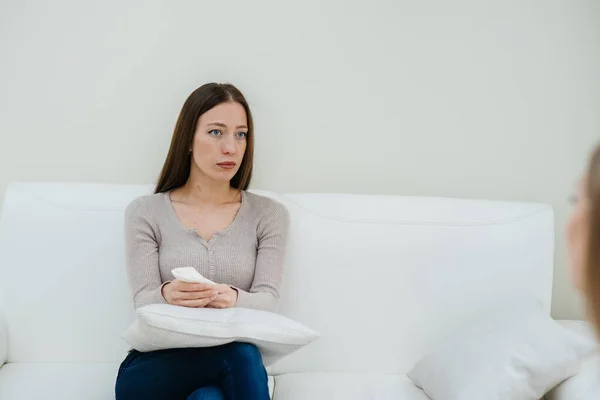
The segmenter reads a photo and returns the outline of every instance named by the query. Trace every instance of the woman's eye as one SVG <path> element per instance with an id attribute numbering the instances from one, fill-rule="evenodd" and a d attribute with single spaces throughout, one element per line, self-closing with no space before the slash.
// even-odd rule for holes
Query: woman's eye
<path id="1" fill-rule="evenodd" d="M 247 133 L 245 132 L 239 132 L 235 135 L 239 138 L 245 138 L 247 135 Z"/>
<path id="2" fill-rule="evenodd" d="M 209 134 L 214 136 L 218 136 L 222 133 L 220 131 L 215 129 L 216 130 L 213 130 L 209 131 Z"/>

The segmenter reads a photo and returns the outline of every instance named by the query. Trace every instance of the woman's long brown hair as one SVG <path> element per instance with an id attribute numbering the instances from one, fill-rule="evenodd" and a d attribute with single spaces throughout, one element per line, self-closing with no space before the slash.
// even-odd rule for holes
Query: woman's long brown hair
<path id="1" fill-rule="evenodd" d="M 587 173 L 586 184 L 586 193 L 589 203 L 587 249 L 587 253 L 584 258 L 585 262 L 583 274 L 585 280 L 584 287 L 590 318 L 596 328 L 596 332 L 600 335 L 600 145 L 594 152 L 590 160 Z"/>
<path id="2" fill-rule="evenodd" d="M 238 171 L 229 184 L 238 190 L 246 190 L 249 186 L 252 176 L 254 148 L 254 139 L 253 120 L 249 106 L 243 94 L 234 86 L 230 84 L 208 83 L 194 90 L 186 100 L 178 117 L 167 156 L 158 180 L 155 193 L 167 192 L 180 187 L 186 183 L 190 175 L 192 156 L 189 150 L 191 148 L 198 120 L 201 115 L 221 103 L 232 102 L 240 103 L 245 109 L 247 117 L 247 143 L 245 152 L 242 162 Z"/>

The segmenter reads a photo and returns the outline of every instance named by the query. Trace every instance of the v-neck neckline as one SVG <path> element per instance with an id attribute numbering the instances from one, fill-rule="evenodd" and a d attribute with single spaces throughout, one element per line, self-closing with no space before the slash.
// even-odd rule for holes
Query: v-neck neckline
<path id="1" fill-rule="evenodd" d="M 179 217 L 173 205 L 170 195 L 171 191 L 164 192 L 164 197 L 168 211 L 167 211 L 172 220 L 183 230 L 189 233 L 193 233 L 206 244 L 211 244 L 220 237 L 230 232 L 235 226 L 245 210 L 247 201 L 246 200 L 246 192 L 241 189 L 241 204 L 232 221 L 226 228 L 214 232 L 209 240 L 207 240 L 198 232 L 196 228 L 190 227 L 186 227 Z"/>

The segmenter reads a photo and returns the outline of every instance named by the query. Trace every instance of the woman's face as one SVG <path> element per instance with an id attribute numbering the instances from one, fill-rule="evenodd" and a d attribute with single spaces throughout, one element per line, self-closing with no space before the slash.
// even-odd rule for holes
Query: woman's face
<path id="1" fill-rule="evenodd" d="M 585 265 L 585 256 L 587 253 L 587 241 L 589 221 L 589 198 L 585 189 L 585 183 L 581 183 L 578 189 L 578 193 L 575 207 L 568 221 L 566 231 L 570 269 L 570 276 L 573 284 L 577 290 L 582 291 L 585 275 L 583 270 Z"/>
<path id="2" fill-rule="evenodd" d="M 245 152 L 247 143 L 246 141 L 248 129 L 246 112 L 243 106 L 236 102 L 229 102 L 220 104 L 201 115 L 198 121 L 192 145 L 192 168 L 204 176 L 216 181 L 229 181 L 235 176 L 241 165 Z"/>

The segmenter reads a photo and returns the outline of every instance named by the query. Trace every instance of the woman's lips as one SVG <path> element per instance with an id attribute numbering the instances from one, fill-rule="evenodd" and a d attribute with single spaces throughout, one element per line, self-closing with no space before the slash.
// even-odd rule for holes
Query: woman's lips
<path id="1" fill-rule="evenodd" d="M 231 169 L 235 168 L 236 164 L 235 162 L 220 162 L 222 163 L 217 163 L 218 166 L 224 169 Z"/>

